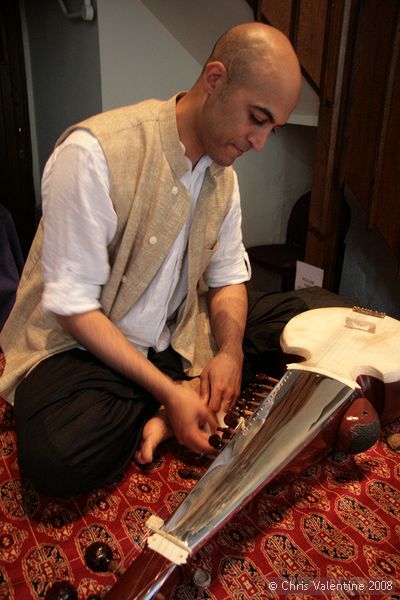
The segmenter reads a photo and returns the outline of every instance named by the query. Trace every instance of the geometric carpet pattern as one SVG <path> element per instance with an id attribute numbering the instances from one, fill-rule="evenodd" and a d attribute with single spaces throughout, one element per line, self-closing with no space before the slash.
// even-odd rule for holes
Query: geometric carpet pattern
<path id="1" fill-rule="evenodd" d="M 380 598 L 395 600 L 400 598 L 400 453 L 392 451 L 382 438 L 369 450 L 355 456 L 334 452 L 312 465 L 301 475 L 289 475 L 269 484 L 204 545 L 192 560 L 193 569 L 200 568 L 211 576 L 209 586 L 203 589 L 192 582 L 178 585 L 167 594 L 168 599 L 183 600 L 207 599 L 216 600 L 233 599 L 237 600 L 333 598 L 338 600 Z M 94 542 L 106 542 L 123 570 L 141 553 L 148 533 L 145 522 L 152 513 L 164 519 L 170 516 L 196 483 L 196 478 L 206 469 L 205 458 L 195 456 L 171 439 L 159 447 L 156 459 L 150 466 L 142 467 L 132 463 L 122 479 L 113 485 L 75 499 L 63 500 L 39 494 L 19 472 L 12 409 L 4 400 L 0 399 L 0 599 L 28 600 L 46 597 L 55 581 L 68 581 L 75 587 L 78 600 L 101 599 L 116 580 L 115 574 L 94 572 L 87 564 L 84 551 Z M 388 427 L 391 432 L 400 431 L 400 421 Z"/>

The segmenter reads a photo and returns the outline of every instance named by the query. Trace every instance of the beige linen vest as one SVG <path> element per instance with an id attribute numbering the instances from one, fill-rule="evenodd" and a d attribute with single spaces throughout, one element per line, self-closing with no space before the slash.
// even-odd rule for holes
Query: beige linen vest
<path id="1" fill-rule="evenodd" d="M 96 136 L 102 147 L 108 164 L 110 183 L 110 195 L 118 220 L 117 231 L 109 247 L 110 278 L 102 290 L 100 299 L 103 312 L 114 322 L 118 322 L 139 298 L 161 266 L 181 228 L 190 215 L 191 201 L 188 192 L 179 179 L 187 170 L 187 163 L 179 140 L 176 122 L 176 97 L 165 102 L 152 100 L 97 115 L 67 130 L 57 142 L 61 143 L 75 128 L 85 128 Z M 199 294 L 203 274 L 217 246 L 219 230 L 230 207 L 233 188 L 233 176 L 231 168 L 223 168 L 213 163 L 207 170 L 197 203 L 188 241 L 188 293 L 178 311 L 171 344 L 181 354 L 186 373 L 196 376 L 207 363 L 215 349 L 209 323 L 205 299 Z M 9 402 L 13 401 L 15 387 L 30 369 L 46 357 L 77 345 L 75 339 L 65 332 L 50 313 L 45 313 L 40 306 L 43 284 L 40 259 L 42 246 L 43 226 L 41 221 L 25 266 L 13 310 L 0 336 L 0 344 L 6 356 L 6 367 L 0 381 L 0 392 Z"/>

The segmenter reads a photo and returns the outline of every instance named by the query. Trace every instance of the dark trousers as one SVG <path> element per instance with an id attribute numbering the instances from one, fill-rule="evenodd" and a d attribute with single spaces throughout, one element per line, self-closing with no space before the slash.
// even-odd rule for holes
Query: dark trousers
<path id="1" fill-rule="evenodd" d="M 83 493 L 116 480 L 132 458 L 139 444 L 144 423 L 158 411 L 159 404 L 147 391 L 115 371 L 84 350 L 74 349 L 53 356 L 41 362 L 19 385 L 16 392 L 14 410 L 15 414 L 19 463 L 22 474 L 31 479 L 37 489 L 58 497 L 68 497 Z M 270 372 L 276 368 L 280 334 L 288 319 L 307 308 L 301 300 L 281 294 L 250 293 L 248 322 L 244 342 L 245 361 L 244 379 L 251 379 L 256 371 L 260 369 Z M 149 359 L 162 371 L 175 380 L 185 379 L 179 356 L 170 348 L 160 353 L 149 352 Z"/>

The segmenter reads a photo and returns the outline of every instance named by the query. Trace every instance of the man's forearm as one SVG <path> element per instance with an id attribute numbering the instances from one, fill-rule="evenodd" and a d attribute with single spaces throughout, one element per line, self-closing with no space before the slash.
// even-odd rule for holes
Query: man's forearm
<path id="1" fill-rule="evenodd" d="M 100 310 L 95 310 L 84 313 L 68 316 L 54 315 L 60 325 L 84 347 L 106 364 L 133 381 L 137 383 L 147 390 L 162 403 L 166 404 L 174 386 L 173 382 L 153 365 L 144 355 L 137 350 L 121 332 Z"/>
<path id="2" fill-rule="evenodd" d="M 171 427 L 179 441 L 194 451 L 199 452 L 212 453 L 213 449 L 208 443 L 208 434 L 200 428 L 207 422 L 213 432 L 217 424 L 215 418 L 201 400 L 199 394 L 189 387 L 175 382 L 153 365 L 143 354 L 138 351 L 112 322 L 99 310 L 93 310 L 79 315 L 67 316 L 56 316 L 57 320 L 65 330 L 77 340 L 80 344 L 106 364 L 146 389 L 162 404 L 166 407 Z"/>
<path id="3" fill-rule="evenodd" d="M 243 352 L 242 345 L 247 316 L 247 292 L 244 284 L 240 284 L 211 289 L 208 296 L 211 325 L 218 348 L 218 352 L 203 370 L 200 376 L 200 394 L 214 412 L 226 412 L 239 395 L 241 385 L 243 358 Z"/>
<path id="4" fill-rule="evenodd" d="M 243 284 L 237 284 L 223 287 L 210 289 L 208 300 L 212 330 L 219 350 L 229 352 L 231 351 L 236 352 L 242 350 L 243 337 L 246 325 L 248 304 L 246 286 Z"/>

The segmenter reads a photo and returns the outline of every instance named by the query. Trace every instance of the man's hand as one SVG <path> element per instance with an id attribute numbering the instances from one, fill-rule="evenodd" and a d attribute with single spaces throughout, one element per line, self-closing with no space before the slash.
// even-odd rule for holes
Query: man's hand
<path id="1" fill-rule="evenodd" d="M 203 400 L 215 414 L 220 411 L 227 412 L 232 404 L 236 401 L 240 393 L 242 373 L 243 358 L 243 354 L 239 349 L 236 353 L 221 351 L 213 358 L 200 375 L 200 395 Z"/>
<path id="2" fill-rule="evenodd" d="M 216 451 L 207 443 L 211 432 L 207 432 L 202 429 L 207 423 L 213 434 L 218 424 L 215 414 L 208 407 L 189 383 L 183 382 L 181 383 L 176 383 L 173 391 L 165 405 L 169 421 L 173 431 L 179 443 L 184 445 L 193 451 L 209 454 Z"/>
<path id="3" fill-rule="evenodd" d="M 202 372 L 200 377 L 201 383 L 200 394 L 214 412 L 222 411 L 227 412 L 230 406 L 239 396 L 242 376 L 243 356 L 242 344 L 247 314 L 247 292 L 244 284 L 238 284 L 208 290 L 208 302 L 212 328 L 219 351 Z"/>

